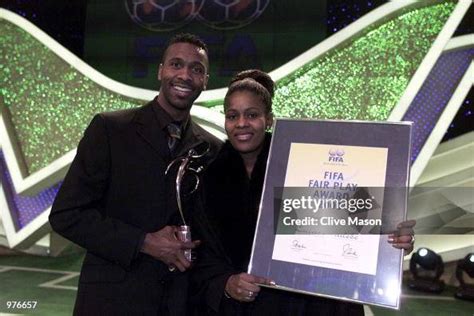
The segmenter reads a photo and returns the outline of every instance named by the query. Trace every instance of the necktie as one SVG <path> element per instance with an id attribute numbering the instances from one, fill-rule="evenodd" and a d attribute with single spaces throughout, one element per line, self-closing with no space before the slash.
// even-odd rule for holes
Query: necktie
<path id="1" fill-rule="evenodd" d="M 169 135 L 168 142 L 168 146 L 170 150 L 171 153 L 173 153 L 174 149 L 177 147 L 178 143 L 181 138 L 181 130 L 179 126 L 175 123 L 170 123 L 167 127 Z"/>

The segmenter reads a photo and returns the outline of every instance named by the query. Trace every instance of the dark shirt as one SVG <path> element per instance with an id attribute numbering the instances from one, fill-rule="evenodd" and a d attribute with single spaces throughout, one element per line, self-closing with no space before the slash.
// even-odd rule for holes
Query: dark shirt
<path id="1" fill-rule="evenodd" d="M 158 123 L 159 128 L 165 132 L 168 136 L 167 126 L 172 123 L 180 127 L 181 132 L 179 133 L 184 136 L 187 131 L 190 116 L 188 115 L 184 121 L 175 121 L 167 111 L 160 105 L 158 101 L 158 97 L 154 97 L 156 98 L 152 100 L 152 108 Z M 180 148 L 180 142 L 177 146 L 176 151 Z"/>

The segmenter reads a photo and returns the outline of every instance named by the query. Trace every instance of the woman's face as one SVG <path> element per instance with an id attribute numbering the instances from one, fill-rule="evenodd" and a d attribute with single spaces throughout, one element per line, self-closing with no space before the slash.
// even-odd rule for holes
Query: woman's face
<path id="1" fill-rule="evenodd" d="M 225 112 L 225 129 L 229 140 L 234 148 L 241 154 L 253 154 L 258 155 L 262 147 L 265 136 L 265 132 L 266 128 L 271 126 L 273 120 L 271 114 L 266 114 L 264 104 L 259 96 L 249 91 L 236 91 L 229 96 L 228 101 L 228 106 Z"/>

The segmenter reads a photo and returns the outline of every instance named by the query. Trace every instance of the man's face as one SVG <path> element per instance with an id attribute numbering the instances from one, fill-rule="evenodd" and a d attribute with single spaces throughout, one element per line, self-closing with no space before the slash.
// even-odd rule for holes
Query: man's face
<path id="1" fill-rule="evenodd" d="M 161 82 L 160 92 L 158 98 L 160 105 L 175 119 L 180 119 L 187 115 L 194 101 L 206 87 L 208 79 L 208 58 L 205 51 L 190 43 L 175 43 L 167 48 L 163 62 L 159 67 L 158 78 Z"/>

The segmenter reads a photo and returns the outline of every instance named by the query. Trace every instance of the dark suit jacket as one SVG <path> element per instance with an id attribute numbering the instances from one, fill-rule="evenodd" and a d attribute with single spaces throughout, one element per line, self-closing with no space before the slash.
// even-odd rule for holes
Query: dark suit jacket
<path id="1" fill-rule="evenodd" d="M 164 263 L 140 252 L 145 233 L 156 231 L 170 224 L 180 225 L 176 210 L 174 183 L 175 175 L 165 176 L 164 172 L 170 160 L 166 133 L 159 128 L 153 108 L 157 103 L 153 101 L 140 108 L 100 114 L 96 115 L 86 130 L 77 150 L 77 154 L 72 164 L 53 205 L 49 220 L 53 229 L 64 237 L 85 248 L 87 252 L 81 272 L 75 310 L 75 314 L 88 315 L 121 315 L 140 314 L 180 315 L 185 313 L 187 282 L 187 273 L 171 272 Z M 190 121 L 178 151 L 183 154 L 187 149 L 211 143 L 211 150 L 207 158 L 213 157 L 220 145 L 217 139 Z M 188 218 L 197 228 L 202 224 L 189 211 Z M 194 204 L 191 197 L 187 202 L 188 207 Z"/>

